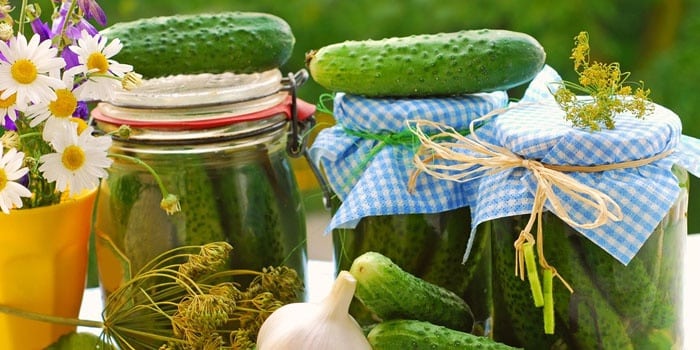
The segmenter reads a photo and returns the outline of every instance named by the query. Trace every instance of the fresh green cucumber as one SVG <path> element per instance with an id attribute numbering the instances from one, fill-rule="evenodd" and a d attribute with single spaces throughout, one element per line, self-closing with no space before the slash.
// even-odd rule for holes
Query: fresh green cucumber
<path id="1" fill-rule="evenodd" d="M 333 239 L 336 252 L 336 271 L 349 270 L 355 258 L 369 251 L 375 251 L 387 257 L 407 271 L 419 277 L 425 268 L 431 266 L 428 255 L 433 251 L 434 245 L 437 240 L 429 232 L 430 228 L 423 214 L 407 214 L 405 215 L 387 215 L 371 216 L 363 218 L 354 229 L 334 229 L 333 234 Z M 375 317 L 363 304 L 353 299 L 349 311 L 360 324 L 367 325 L 376 322 Z"/>
<path id="2" fill-rule="evenodd" d="M 368 96 L 424 96 L 472 93 L 487 91 L 505 90 L 528 82 L 542 69 L 546 56 L 544 49 L 536 39 L 524 33 L 493 29 L 482 29 L 436 34 L 426 34 L 377 40 L 348 41 L 332 44 L 307 53 L 306 60 L 312 78 L 325 89 Z"/>
<path id="3" fill-rule="evenodd" d="M 216 203 L 216 194 L 204 160 L 193 157 L 187 159 L 186 167 L 177 169 L 178 175 L 173 174 L 171 178 L 177 180 L 178 184 L 177 188 L 181 190 L 180 198 L 181 211 L 174 214 L 172 220 L 179 223 L 177 235 L 181 245 L 202 245 L 213 242 L 222 241 L 227 241 L 227 234 L 224 230 L 221 222 L 222 218 Z"/>
<path id="4" fill-rule="evenodd" d="M 626 266 L 619 262 L 613 257 L 589 240 L 579 240 L 581 254 L 590 271 L 591 278 L 605 297 L 623 319 L 631 322 L 634 326 L 645 325 L 648 316 L 653 308 L 657 292 L 656 281 L 652 280 L 639 256 L 634 259 Z"/>
<path id="5" fill-rule="evenodd" d="M 103 30 L 101 34 L 110 39 L 119 39 L 124 46 L 114 59 L 122 63 L 133 65 L 135 71 L 148 78 L 180 74 L 215 73 L 229 72 L 240 73 L 249 73 L 265 71 L 279 67 L 290 58 L 295 42 L 294 36 L 288 23 L 279 17 L 269 14 L 252 12 L 223 12 L 214 14 L 201 14 L 179 15 L 144 18 L 133 21 L 117 23 Z"/>
<path id="6" fill-rule="evenodd" d="M 444 212 L 431 214 L 413 214 L 370 216 L 362 219 L 354 229 L 333 229 L 333 236 L 336 271 L 349 270 L 353 260 L 367 251 L 374 251 L 387 257 L 404 270 L 430 283 L 436 284 L 453 292 L 469 303 L 477 322 L 485 322 L 490 315 L 488 304 L 488 297 L 490 273 L 487 269 L 490 264 L 486 263 L 488 242 L 487 232 L 480 227 L 477 234 L 487 239 L 477 239 L 468 263 L 463 263 L 464 251 L 469 238 L 470 224 L 470 209 L 463 207 Z M 370 324 L 376 321 L 361 303 L 354 300 L 350 308 L 350 312 L 360 324 Z M 339 201 L 333 204 L 334 211 L 339 205 Z"/>
<path id="7" fill-rule="evenodd" d="M 468 304 L 453 292 L 434 284 L 430 283 L 407 272 L 397 265 L 390 259 L 378 252 L 367 252 L 356 258 L 349 271 L 357 280 L 355 297 L 380 318 L 384 321 L 394 319 L 411 319 L 425 321 L 454 329 L 469 332 L 473 329 L 474 317 Z"/>
<path id="8" fill-rule="evenodd" d="M 455 330 L 423 321 L 411 320 L 391 320 L 382 322 L 373 327 L 367 337 L 372 349 L 377 350 L 432 350 L 436 349 L 447 350 L 451 349 L 460 350 L 468 349 L 501 350 L 516 349 L 516 348 L 494 341 L 489 338 Z"/>

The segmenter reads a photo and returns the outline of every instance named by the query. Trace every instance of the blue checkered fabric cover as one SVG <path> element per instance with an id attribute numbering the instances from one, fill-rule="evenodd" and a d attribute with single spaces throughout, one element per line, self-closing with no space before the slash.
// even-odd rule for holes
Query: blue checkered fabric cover
<path id="1" fill-rule="evenodd" d="M 366 216 L 411 213 L 433 213 L 465 206 L 471 206 L 473 229 L 481 222 L 508 216 L 530 213 L 537 184 L 531 173 L 523 168 L 516 168 L 494 173 L 466 182 L 439 180 L 425 174 L 419 176 L 415 193 L 407 193 L 407 178 L 413 170 L 414 146 L 386 146 L 367 163 L 367 156 L 379 141 L 347 135 L 346 128 L 376 133 L 401 131 L 405 128 L 405 120 L 428 119 L 449 125 L 458 130 L 466 128 L 471 120 L 506 105 L 506 94 L 496 93 L 436 99 L 374 99 L 338 94 L 333 102 L 337 125 L 320 133 L 311 149 L 313 160 L 322 166 L 333 189 L 343 202 L 328 228 L 353 228 L 360 219 Z M 696 176 L 700 175 L 700 140 L 681 135 L 681 122 L 677 115 L 660 105 L 656 105 L 653 114 L 641 120 L 625 114 L 616 116 L 616 129 L 593 132 L 571 127 L 564 119 L 564 112 L 555 104 L 547 85 L 562 79 L 552 68 L 546 67 L 532 82 L 519 103 L 475 131 L 481 139 L 495 145 L 505 147 L 525 158 L 539 160 L 545 164 L 568 165 L 599 165 L 646 158 L 668 150 L 675 151 L 671 156 L 640 167 L 593 173 L 574 172 L 568 174 L 580 182 L 611 196 L 623 210 L 622 221 L 608 223 L 598 228 L 579 231 L 624 264 L 628 264 L 667 212 L 679 193 L 677 180 L 671 171 L 672 164 L 678 164 Z M 573 219 L 582 223 L 592 222 L 597 213 L 562 194 L 562 201 Z"/>
<path id="2" fill-rule="evenodd" d="M 342 200 L 342 205 L 331 220 L 329 228 L 354 228 L 362 217 L 390 214 L 433 213 L 466 206 L 470 201 L 468 197 L 474 193 L 472 184 L 450 183 L 429 177 L 420 177 L 421 190 L 409 194 L 407 183 L 414 169 L 413 157 L 418 140 L 382 146 L 382 141 L 349 134 L 348 130 L 384 135 L 398 134 L 407 130 L 406 120 L 426 119 L 448 124 L 458 129 L 467 129 L 472 120 L 487 113 L 493 109 L 507 106 L 508 96 L 503 92 L 481 94 L 443 98 L 409 99 L 372 99 L 341 93 L 336 94 L 334 101 L 334 116 L 337 124 L 320 132 L 309 151 L 312 160 L 322 168 L 334 193 Z"/>

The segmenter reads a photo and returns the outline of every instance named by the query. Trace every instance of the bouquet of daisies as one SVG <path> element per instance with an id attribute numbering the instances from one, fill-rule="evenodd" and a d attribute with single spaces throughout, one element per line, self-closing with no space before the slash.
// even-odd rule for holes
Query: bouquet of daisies
<path id="1" fill-rule="evenodd" d="M 0 153 L 0 209 L 7 214 L 13 209 L 46 206 L 60 202 L 63 198 L 95 188 L 111 164 L 108 152 L 112 139 L 107 135 L 96 135 L 89 122 L 89 102 L 109 99 L 116 90 L 128 88 L 138 83 L 138 76 L 129 65 L 121 64 L 111 59 L 121 48 L 120 40 L 103 38 L 91 22 L 106 26 L 106 16 L 95 0 L 52 0 L 53 10 L 50 23 L 41 20 L 41 8 L 21 0 L 21 8 L 16 8 L 7 0 L 0 0 L 0 138 L 2 146 Z"/>

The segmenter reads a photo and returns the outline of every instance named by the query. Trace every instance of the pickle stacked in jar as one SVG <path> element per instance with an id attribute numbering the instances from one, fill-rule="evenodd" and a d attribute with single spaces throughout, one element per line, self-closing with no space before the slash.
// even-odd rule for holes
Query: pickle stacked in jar
<path id="1" fill-rule="evenodd" d="M 493 267 L 493 336 L 496 340 L 529 349 L 682 349 L 682 284 L 683 250 L 687 229 L 688 176 L 686 172 L 674 167 L 674 173 L 679 177 L 681 190 L 678 199 L 635 257 L 626 267 L 599 247 L 550 212 L 543 213 L 542 219 L 545 255 L 547 260 L 572 287 L 573 294 L 555 278 L 553 292 L 554 296 L 555 334 L 544 334 L 542 309 L 535 307 L 528 283 L 514 276 L 515 257 L 513 253 L 513 243 L 530 218 L 526 215 L 512 216 L 491 221 Z"/>

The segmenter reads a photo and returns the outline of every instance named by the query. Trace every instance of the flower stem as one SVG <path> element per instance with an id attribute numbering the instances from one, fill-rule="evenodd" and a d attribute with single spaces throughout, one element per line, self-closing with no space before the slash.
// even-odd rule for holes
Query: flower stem
<path id="1" fill-rule="evenodd" d="M 33 131 L 35 132 L 23 133 L 19 136 L 21 141 L 22 138 L 23 139 L 39 136 L 41 137 L 41 133 L 37 131 Z"/>
<path id="2" fill-rule="evenodd" d="M 62 50 L 64 46 L 64 42 L 65 34 L 67 30 L 68 22 L 70 21 L 71 15 L 73 12 L 78 1 L 74 0 L 70 2 L 70 6 L 63 21 L 61 29 L 58 37 L 61 38 L 59 45 L 59 49 L 61 49 Z"/>
<path id="3" fill-rule="evenodd" d="M 104 328 L 104 323 L 100 321 L 88 320 L 49 315 L 28 311 L 4 305 L 0 305 L 0 313 L 3 313 L 23 318 L 42 322 L 59 324 L 73 326 L 78 326 L 94 328 Z"/>
<path id="4" fill-rule="evenodd" d="M 20 11 L 20 15 L 18 23 L 18 33 L 23 35 L 24 31 L 24 26 L 26 14 L 27 0 L 22 0 L 22 3 Z"/>
<path id="5" fill-rule="evenodd" d="M 137 157 L 133 157 L 125 155 L 119 154 L 110 153 L 108 156 L 113 158 L 126 160 L 132 162 L 145 168 L 155 179 L 163 196 L 166 197 L 169 193 L 162 180 L 155 170 L 150 166 Z"/>

